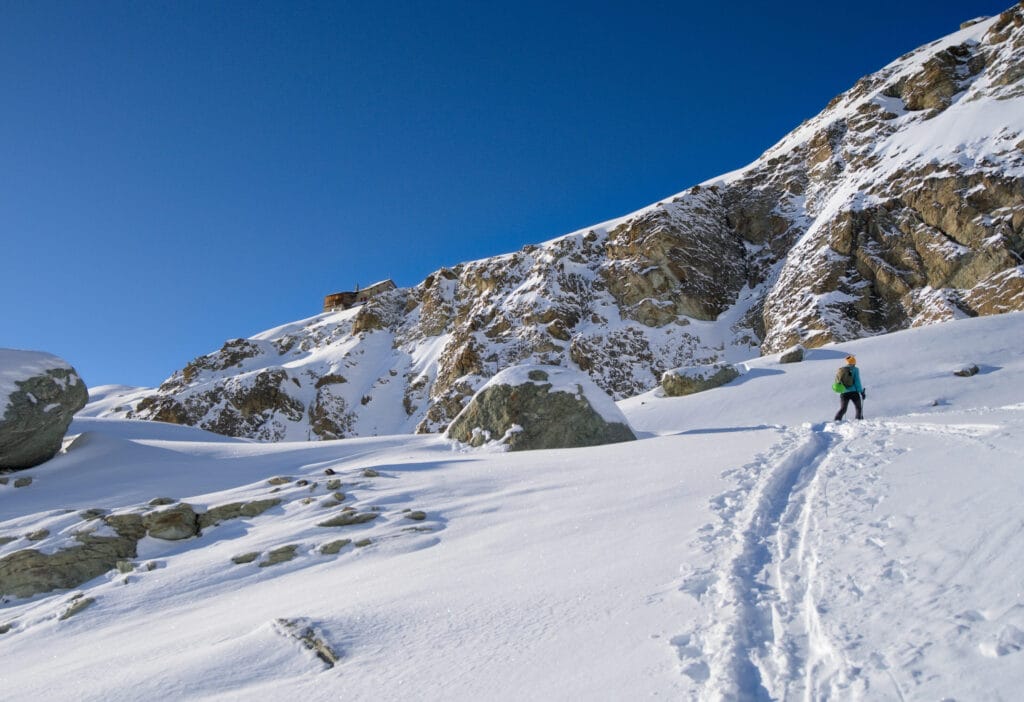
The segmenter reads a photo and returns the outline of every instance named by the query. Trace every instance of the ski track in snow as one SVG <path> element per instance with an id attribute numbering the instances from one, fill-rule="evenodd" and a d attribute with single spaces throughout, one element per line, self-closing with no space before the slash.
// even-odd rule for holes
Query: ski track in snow
<path id="1" fill-rule="evenodd" d="M 861 422 L 808 424 L 795 428 L 779 428 L 781 437 L 763 456 L 722 476 L 734 480 L 736 487 L 711 499 L 711 507 L 722 523 L 703 527 L 698 543 L 706 554 L 720 554 L 710 567 L 697 570 L 684 564 L 679 589 L 701 601 L 705 620 L 671 640 L 683 674 L 692 681 L 694 698 L 705 700 L 848 699 L 904 700 L 921 694 L 914 687 L 938 680 L 939 676 L 918 666 L 931 646 L 930 632 L 912 629 L 921 589 L 935 593 L 925 605 L 935 605 L 948 585 L 934 570 L 911 584 L 910 564 L 889 556 L 887 544 L 902 545 L 917 526 L 912 515 L 884 513 L 880 508 L 885 499 L 884 470 L 907 450 L 905 437 L 934 436 L 946 442 L 980 442 L 999 425 L 916 423 L 866 420 Z M 990 659 L 1024 650 L 1024 632 L 1005 619 L 1019 620 L 1019 605 L 1003 613 L 970 609 L 945 615 L 955 622 L 951 641 L 974 640 L 973 650 Z M 880 626 L 894 628 L 893 646 L 884 650 L 867 650 L 860 613 L 901 611 L 904 617 Z M 870 554 L 859 570 L 851 572 L 836 554 L 848 543 Z M 1024 536 L 1024 521 L 1004 524 L 995 544 Z M 989 544 L 967 556 L 976 562 L 998 557 Z M 988 632 L 971 630 L 979 623 Z"/>

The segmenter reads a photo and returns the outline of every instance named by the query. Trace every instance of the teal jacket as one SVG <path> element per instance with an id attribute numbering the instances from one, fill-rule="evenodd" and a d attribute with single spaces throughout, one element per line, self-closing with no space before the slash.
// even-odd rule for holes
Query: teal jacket
<path id="1" fill-rule="evenodd" d="M 853 392 L 862 393 L 864 390 L 861 380 L 859 370 L 854 364 L 853 366 L 849 366 L 852 372 L 854 382 L 853 386 L 846 390 L 846 392 Z"/>

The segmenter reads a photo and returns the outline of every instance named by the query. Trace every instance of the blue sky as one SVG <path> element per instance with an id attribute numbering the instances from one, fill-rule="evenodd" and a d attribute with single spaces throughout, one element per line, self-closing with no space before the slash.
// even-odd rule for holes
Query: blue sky
<path id="1" fill-rule="evenodd" d="M 0 2 L 0 346 L 48 350 L 72 362 L 90 385 L 113 383 L 155 385 L 192 358 L 217 349 L 225 341 L 318 313 L 323 295 L 391 277 L 401 286 L 415 285 L 438 267 L 515 250 L 625 213 L 746 164 L 860 78 L 915 47 L 956 30 L 962 20 L 1006 10 L 1011 0 L 747 3 L 211 2 Z"/>

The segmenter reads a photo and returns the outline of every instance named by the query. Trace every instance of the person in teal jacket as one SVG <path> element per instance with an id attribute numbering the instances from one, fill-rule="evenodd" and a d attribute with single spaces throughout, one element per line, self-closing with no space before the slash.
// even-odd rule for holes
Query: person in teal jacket
<path id="1" fill-rule="evenodd" d="M 856 410 L 856 419 L 863 420 L 863 411 L 862 400 L 866 398 L 866 392 L 861 382 L 859 370 L 856 365 L 856 359 L 852 354 L 847 356 L 845 360 L 853 378 L 853 385 L 848 387 L 848 389 L 840 394 L 840 406 L 839 410 L 834 417 L 835 421 L 841 421 L 845 414 L 851 401 L 853 402 Z"/>

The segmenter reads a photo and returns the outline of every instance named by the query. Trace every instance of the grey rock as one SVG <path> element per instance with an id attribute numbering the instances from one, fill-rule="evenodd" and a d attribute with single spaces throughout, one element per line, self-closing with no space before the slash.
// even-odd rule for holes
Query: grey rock
<path id="1" fill-rule="evenodd" d="M 740 373 L 733 365 L 725 364 L 712 364 L 678 369 L 665 372 L 662 377 L 661 385 L 666 395 L 672 397 L 683 396 L 703 391 L 724 385 L 739 377 Z"/>
<path id="2" fill-rule="evenodd" d="M 342 527 L 366 523 L 377 518 L 379 514 L 375 512 L 342 511 L 343 512 L 323 522 L 318 523 L 317 526 L 324 527 Z"/>
<path id="3" fill-rule="evenodd" d="M 95 599 L 90 597 L 84 597 L 80 596 L 73 599 L 69 606 L 59 615 L 58 620 L 61 621 L 66 620 L 82 611 L 95 603 Z"/>
<path id="4" fill-rule="evenodd" d="M 480 390 L 452 423 L 447 432 L 448 437 L 477 447 L 490 440 L 501 440 L 512 450 L 526 450 L 591 446 L 635 440 L 635 435 L 623 418 L 622 423 L 608 421 L 594 409 L 584 391 L 584 383 L 590 384 L 581 374 L 565 369 L 556 368 L 545 372 L 552 375 L 558 372 L 560 387 L 575 387 L 577 392 L 554 390 L 551 383 L 533 380 L 513 385 L 503 383 L 500 376 Z"/>
<path id="5" fill-rule="evenodd" d="M 416 510 L 403 515 L 408 519 L 416 521 L 421 521 L 426 519 L 426 513 L 422 511 Z"/>
<path id="6" fill-rule="evenodd" d="M 349 539 L 339 539 L 324 544 L 318 549 L 322 554 L 331 555 L 337 554 L 343 548 L 353 542 Z"/>
<path id="7" fill-rule="evenodd" d="M 363 548 L 369 546 L 373 543 L 371 539 L 366 538 L 353 542 L 353 546 L 357 548 Z"/>
<path id="8" fill-rule="evenodd" d="M 13 485 L 16 488 L 20 488 L 30 486 L 33 482 L 33 477 L 21 477 L 15 479 Z"/>
<path id="9" fill-rule="evenodd" d="M 50 531 L 47 529 L 40 529 L 29 533 L 25 535 L 25 538 L 30 541 L 38 541 L 42 540 L 46 538 L 50 535 Z"/>
<path id="10" fill-rule="evenodd" d="M 88 400 L 88 392 L 85 384 L 74 369 L 58 358 L 44 354 L 30 354 L 12 351 L 7 354 L 0 352 L 0 362 L 9 361 L 15 368 L 4 370 L 17 373 L 19 364 L 25 367 L 27 375 L 22 379 L 13 382 L 17 389 L 9 395 L 7 407 L 0 407 L 0 469 L 26 469 L 40 464 L 50 459 L 60 450 L 63 438 L 75 413 L 84 407 Z M 53 367 L 39 373 L 34 367 L 51 362 Z M 32 358 L 32 363 L 20 359 Z"/>
<path id="11" fill-rule="evenodd" d="M 247 553 L 236 555 L 231 558 L 232 562 L 236 564 L 246 564 L 254 561 L 260 556 L 259 552 L 247 552 Z"/>
<path id="12" fill-rule="evenodd" d="M 21 470 L 39 465 L 55 455 L 75 413 L 89 401 L 89 393 L 76 371 L 67 362 L 48 354 L 4 350 L 0 351 L 0 363 L 10 364 L 2 369 L 15 376 L 24 368 L 24 378 L 13 381 L 15 389 L 7 399 L 7 405 L 0 408 L 0 469 Z M 39 368 L 46 365 L 52 366 L 40 372 Z"/>
<path id="13" fill-rule="evenodd" d="M 340 656 L 327 641 L 325 636 L 313 626 L 302 620 L 277 619 L 275 622 L 281 632 L 300 643 L 303 647 L 313 652 L 328 668 L 332 668 L 340 660 Z"/>
<path id="14" fill-rule="evenodd" d="M 146 533 L 146 528 L 144 524 L 142 515 L 133 513 L 123 513 L 110 515 L 103 518 L 104 523 L 112 527 L 120 536 L 137 541 L 142 539 Z M 80 541 L 85 537 L 78 537 Z"/>
<path id="15" fill-rule="evenodd" d="M 150 506 L 163 506 L 173 504 L 178 501 L 168 497 L 158 497 L 149 501 L 148 504 Z"/>
<path id="16" fill-rule="evenodd" d="M 242 517 L 255 517 L 280 504 L 281 500 L 277 498 L 258 500 L 246 502 L 230 503 L 213 507 L 198 516 L 199 529 L 204 529 L 217 524 L 221 522 Z"/>
<path id="17" fill-rule="evenodd" d="M 191 506 L 184 502 L 168 509 L 148 513 L 143 518 L 143 523 L 148 533 L 152 537 L 164 540 L 182 540 L 198 535 L 199 531 L 198 517 Z"/>
<path id="18" fill-rule="evenodd" d="M 117 536 L 96 536 L 88 532 L 79 533 L 75 538 L 80 544 L 51 554 L 46 554 L 34 549 L 19 550 L 0 559 L 0 596 L 29 597 L 38 593 L 76 587 L 114 568 L 119 561 L 136 557 L 137 543 L 145 533 L 141 516 L 133 514 L 106 516 L 103 521 L 115 530 Z"/>
<path id="19" fill-rule="evenodd" d="M 954 375 L 960 377 L 970 377 L 979 373 L 979 368 L 977 365 L 971 364 L 960 369 L 954 372 Z"/>
<path id="20" fill-rule="evenodd" d="M 287 562 L 295 558 L 298 547 L 297 543 L 283 546 L 273 549 L 267 553 L 266 559 L 257 564 L 260 567 L 267 567 L 282 563 Z"/>
<path id="21" fill-rule="evenodd" d="M 798 344 L 789 348 L 781 354 L 779 361 L 782 364 L 802 362 L 805 356 L 805 348 L 801 345 Z"/>

